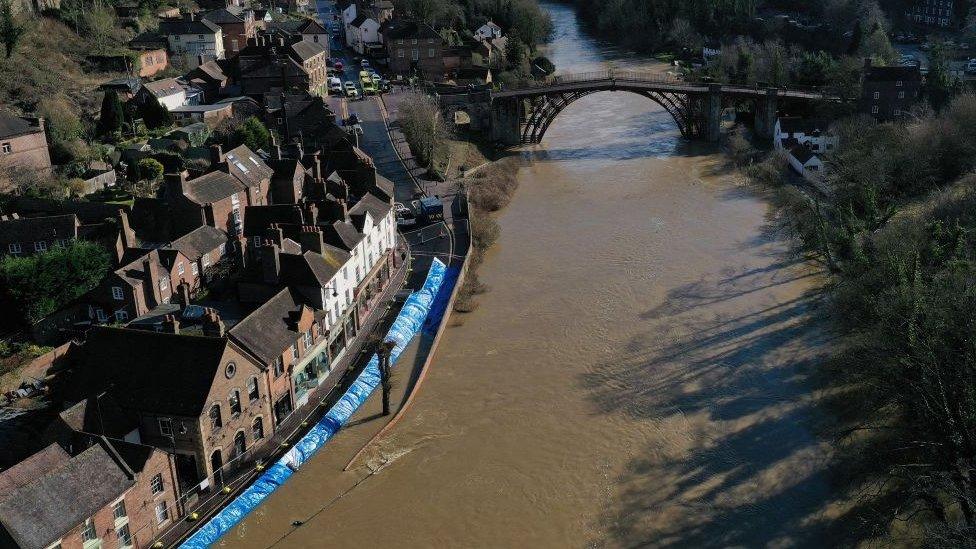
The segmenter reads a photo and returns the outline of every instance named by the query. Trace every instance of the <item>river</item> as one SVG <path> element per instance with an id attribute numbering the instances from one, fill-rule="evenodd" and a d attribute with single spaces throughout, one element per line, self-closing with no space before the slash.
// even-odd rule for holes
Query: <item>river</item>
<path id="1" fill-rule="evenodd" d="M 684 142 L 670 117 L 652 101 L 632 94 L 607 92 L 580 99 L 557 118 L 540 146 L 524 150 L 518 195 L 498 217 L 502 235 L 479 272 L 491 291 L 481 297 L 481 307 L 447 330 L 427 380 L 407 417 L 372 453 L 370 464 L 339 475 L 337 471 L 361 441 L 341 435 L 220 544 L 227 547 L 617 547 L 822 546 L 831 543 L 824 511 L 833 494 L 824 469 L 828 448 L 814 433 L 819 422 L 810 379 L 825 336 L 808 318 L 815 303 L 816 273 L 793 260 L 766 227 L 767 205 L 729 173 L 714 147 Z M 571 7 L 546 1 L 557 30 L 547 53 L 561 71 L 574 72 L 613 65 L 658 70 L 661 66 L 583 35 Z"/>

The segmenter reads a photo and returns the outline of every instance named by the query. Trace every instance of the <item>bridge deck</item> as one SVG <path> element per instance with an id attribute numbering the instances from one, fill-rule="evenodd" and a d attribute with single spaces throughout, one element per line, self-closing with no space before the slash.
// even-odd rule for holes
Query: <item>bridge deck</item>
<path id="1" fill-rule="evenodd" d="M 491 92 L 492 98 L 528 97 L 553 93 L 592 90 L 597 91 L 606 90 L 679 92 L 698 95 L 708 93 L 711 84 L 700 82 L 690 82 L 659 74 L 611 71 L 600 72 L 552 76 L 536 85 Z M 718 89 L 722 94 L 750 98 L 758 98 L 767 96 L 767 88 L 721 84 Z M 826 98 L 824 93 L 815 91 L 777 88 L 775 96 L 783 98 L 815 100 Z"/>

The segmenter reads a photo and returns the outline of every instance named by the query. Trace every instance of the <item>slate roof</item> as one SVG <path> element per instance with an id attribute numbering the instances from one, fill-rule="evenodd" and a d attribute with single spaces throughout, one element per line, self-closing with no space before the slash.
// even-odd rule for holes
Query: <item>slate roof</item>
<path id="1" fill-rule="evenodd" d="M 864 80 L 867 82 L 891 82 L 900 80 L 907 81 L 921 81 L 921 74 L 917 66 L 875 66 L 866 69 Z"/>
<path id="2" fill-rule="evenodd" d="M 303 61 L 306 61 L 326 52 L 325 48 L 320 43 L 310 42 L 306 40 L 302 40 L 291 45 L 292 50 L 296 56 Z"/>
<path id="3" fill-rule="evenodd" d="M 781 131 L 788 134 L 801 133 L 808 135 L 817 132 L 826 132 L 828 128 L 828 121 L 820 119 L 809 119 L 798 117 L 780 117 L 779 122 Z"/>
<path id="4" fill-rule="evenodd" d="M 325 236 L 327 241 L 331 244 L 343 250 L 350 251 L 364 238 L 363 234 L 356 230 L 354 225 L 345 221 L 338 221 L 324 227 Z"/>
<path id="5" fill-rule="evenodd" d="M 0 113 L 0 138 L 8 138 L 35 133 L 43 131 L 39 126 L 33 125 L 27 120 L 4 113 Z"/>
<path id="6" fill-rule="evenodd" d="M 790 154 L 800 162 L 800 163 L 805 165 L 808 161 L 816 156 L 812 150 L 804 144 L 798 144 L 790 149 Z"/>
<path id="7" fill-rule="evenodd" d="M 217 25 L 228 24 L 239 24 L 244 22 L 244 14 L 241 8 L 234 6 L 229 6 L 210 11 L 204 14 L 201 19 L 211 22 Z"/>
<path id="8" fill-rule="evenodd" d="M 356 27 L 361 27 L 364 23 L 372 18 L 368 14 L 364 13 L 359 13 L 355 19 L 350 23 L 351 26 Z"/>
<path id="9" fill-rule="evenodd" d="M 33 241 L 72 238 L 77 238 L 79 222 L 76 214 L 55 215 L 57 216 L 29 217 L 0 221 L 0 241 L 9 242 L 29 242 Z"/>
<path id="10" fill-rule="evenodd" d="M 241 145 L 225 153 L 225 157 L 229 172 L 244 184 L 250 187 L 254 187 L 271 178 L 273 171 L 261 158 L 258 154 L 252 151 L 246 145 Z"/>
<path id="11" fill-rule="evenodd" d="M 207 34 L 214 34 L 220 32 L 220 27 L 212 22 L 205 20 L 196 20 L 192 21 L 180 20 L 161 20 L 159 26 L 160 33 L 167 35 Z"/>
<path id="12" fill-rule="evenodd" d="M 384 39 L 389 40 L 393 39 L 422 38 L 440 38 L 440 35 L 429 25 L 420 22 L 403 20 L 397 21 L 391 20 L 383 32 Z"/>
<path id="13" fill-rule="evenodd" d="M 294 323 L 303 306 L 310 306 L 298 290 L 286 287 L 241 321 L 228 332 L 229 336 L 261 360 L 264 364 L 269 365 L 289 347 L 295 343 L 299 335 Z"/>
<path id="14" fill-rule="evenodd" d="M 105 435 L 110 437 L 121 438 L 138 427 L 138 420 L 126 412 L 111 395 L 103 394 L 78 401 L 60 413 L 60 417 L 65 424 L 73 430 L 88 433 Z"/>
<path id="15" fill-rule="evenodd" d="M 86 341 L 81 347 L 76 372 L 78 379 L 75 390 L 87 392 L 86 396 L 106 391 L 113 395 L 119 403 L 127 408 L 186 417 L 198 417 L 207 404 L 207 398 L 215 377 L 220 371 L 222 358 L 227 344 L 225 339 L 106 327 L 96 327 L 89 331 Z"/>
<path id="16" fill-rule="evenodd" d="M 243 233 L 245 237 L 264 236 L 268 228 L 274 223 L 289 224 L 299 224 L 302 220 L 301 208 L 295 204 L 277 204 L 279 205 L 247 206 L 244 211 L 244 226 Z"/>
<path id="17" fill-rule="evenodd" d="M 280 254 L 281 272 L 280 278 L 284 285 L 326 287 L 332 278 L 350 258 L 350 254 L 342 250 L 326 244 L 325 254 L 308 251 L 301 255 L 285 254 Z"/>
<path id="18" fill-rule="evenodd" d="M 52 444 L 0 473 L 0 502 L 7 498 L 10 493 L 17 489 L 34 481 L 37 477 L 45 475 L 64 464 L 70 459 L 70 455 L 57 444 Z"/>
<path id="19" fill-rule="evenodd" d="M 374 224 L 379 222 L 388 214 L 391 209 L 391 205 L 371 194 L 367 192 L 349 211 L 349 215 L 355 215 L 367 212 L 372 216 Z"/>
<path id="20" fill-rule="evenodd" d="M 208 253 L 216 249 L 221 248 L 227 244 L 228 239 L 227 235 L 224 231 L 208 225 L 203 225 L 170 243 L 169 247 L 177 250 L 192 261 L 198 260 L 204 253 Z"/>
<path id="21" fill-rule="evenodd" d="M 225 172 L 217 170 L 191 180 L 184 183 L 184 194 L 192 201 L 199 204 L 215 203 L 247 188 L 235 177 Z"/>
<path id="22" fill-rule="evenodd" d="M 34 481 L 15 490 L 0 504 L 0 522 L 18 545 L 25 549 L 42 549 L 56 541 L 67 532 L 94 514 L 134 485 L 134 479 L 102 445 L 96 444 L 56 468 L 36 477 Z"/>
<path id="23" fill-rule="evenodd" d="M 167 78 L 159 80 L 145 83 L 142 85 L 153 95 L 158 98 L 161 98 L 177 94 L 185 91 L 182 85 L 174 78 Z"/>

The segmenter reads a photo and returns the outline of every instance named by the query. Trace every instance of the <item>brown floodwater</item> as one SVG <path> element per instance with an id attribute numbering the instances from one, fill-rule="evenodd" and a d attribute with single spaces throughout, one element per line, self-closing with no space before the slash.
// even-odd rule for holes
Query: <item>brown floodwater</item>
<path id="1" fill-rule="evenodd" d="M 813 432 L 820 420 L 812 398 L 811 372 L 825 336 L 809 319 L 818 278 L 809 267 L 789 259 L 785 245 L 766 230 L 767 205 L 727 170 L 715 148 L 683 141 L 668 114 L 647 99 L 624 93 L 601 93 L 578 100 L 557 118 L 542 145 L 524 151 L 518 194 L 498 218 L 502 235 L 479 271 L 489 288 L 478 309 L 446 332 L 426 382 L 406 418 L 369 455 L 365 463 L 346 473 L 340 469 L 368 436 L 362 424 L 345 431 L 219 544 L 228 547 L 632 547 L 821 546 L 829 544 L 823 510 L 832 495 L 824 470 L 827 448 Z M 571 8 L 549 3 L 558 30 L 548 53 L 562 72 L 610 65 L 661 68 L 582 35 Z"/>

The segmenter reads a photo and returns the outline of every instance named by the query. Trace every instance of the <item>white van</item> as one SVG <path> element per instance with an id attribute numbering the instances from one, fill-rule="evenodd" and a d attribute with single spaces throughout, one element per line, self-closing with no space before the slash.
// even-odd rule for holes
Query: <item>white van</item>
<path id="1" fill-rule="evenodd" d="M 343 87 L 341 79 L 337 77 L 332 77 L 328 79 L 328 86 L 330 93 L 334 93 L 343 94 Z"/>

